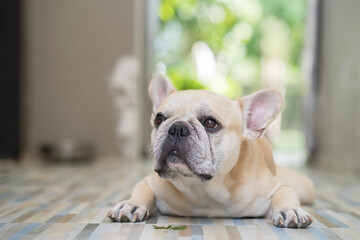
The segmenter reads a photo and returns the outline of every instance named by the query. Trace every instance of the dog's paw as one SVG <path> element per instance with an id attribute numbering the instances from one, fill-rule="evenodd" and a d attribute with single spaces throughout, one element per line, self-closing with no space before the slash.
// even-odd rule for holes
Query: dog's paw
<path id="1" fill-rule="evenodd" d="M 123 201 L 116 205 L 112 208 L 109 211 L 107 215 L 111 220 L 121 222 L 137 222 L 142 221 L 147 219 L 149 215 L 149 210 L 144 207 L 143 205 L 139 204 L 135 204 L 128 201 Z"/>
<path id="2" fill-rule="evenodd" d="M 308 213 L 300 207 L 294 207 L 292 208 L 291 208 L 279 211 L 274 211 L 272 217 L 273 223 L 274 221 L 275 226 L 279 227 L 294 228 L 304 228 L 310 225 L 313 221 L 313 220 L 309 213 Z"/>

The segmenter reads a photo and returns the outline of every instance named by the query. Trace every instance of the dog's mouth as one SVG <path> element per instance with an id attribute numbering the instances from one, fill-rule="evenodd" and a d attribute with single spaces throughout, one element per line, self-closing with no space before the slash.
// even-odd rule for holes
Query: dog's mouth
<path id="1" fill-rule="evenodd" d="M 177 149 L 173 149 L 168 155 L 165 160 L 168 167 L 172 170 L 176 171 L 185 176 L 192 176 L 193 174 L 193 173 L 189 167 L 184 159 L 184 158 L 179 152 Z"/>
<path id="2" fill-rule="evenodd" d="M 164 161 L 161 168 L 155 169 L 155 171 L 160 175 L 158 176 L 162 176 L 162 174 L 165 170 L 167 168 L 182 175 L 186 177 L 193 177 L 195 176 L 199 178 L 203 181 L 207 181 L 212 180 L 213 176 L 209 174 L 199 174 L 192 170 L 188 164 L 185 157 L 181 153 L 177 148 L 173 148 L 166 156 L 163 160 Z"/>

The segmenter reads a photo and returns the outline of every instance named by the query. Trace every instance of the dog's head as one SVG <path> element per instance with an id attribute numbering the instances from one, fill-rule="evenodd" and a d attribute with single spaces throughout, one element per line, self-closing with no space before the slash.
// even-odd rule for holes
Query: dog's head
<path id="1" fill-rule="evenodd" d="M 231 100 L 219 94 L 203 90 L 195 90 L 177 91 L 167 78 L 161 74 L 156 74 L 150 83 L 148 91 L 153 104 L 153 113 L 151 119 L 153 129 L 151 138 L 155 159 L 155 170 L 161 177 L 171 179 L 180 174 L 187 177 L 197 177 L 204 181 L 210 181 L 217 173 L 229 171 L 237 161 L 241 142 L 245 140 L 253 140 L 262 136 L 266 128 L 277 116 L 281 108 L 282 98 L 279 92 L 275 90 L 263 90 L 235 100 Z"/>

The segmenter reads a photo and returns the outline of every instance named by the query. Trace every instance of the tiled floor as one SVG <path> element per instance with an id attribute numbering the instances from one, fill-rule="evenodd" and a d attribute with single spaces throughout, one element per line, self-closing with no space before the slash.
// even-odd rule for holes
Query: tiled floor
<path id="1" fill-rule="evenodd" d="M 315 204 L 305 208 L 315 219 L 315 223 L 306 229 L 284 229 L 274 227 L 270 220 L 266 219 L 192 218 L 182 218 L 167 216 L 155 216 L 144 222 L 133 224 L 123 224 L 110 222 L 106 217 L 107 210 L 120 200 L 127 198 L 132 187 L 142 176 L 151 170 L 151 163 L 141 164 L 121 164 L 121 160 L 115 161 L 109 160 L 87 166 L 24 166 L 16 167 L 6 164 L 0 165 L 0 239 L 171 239 L 360 239 L 360 181 L 347 176 L 334 175 L 312 170 L 305 171 L 314 179 L 317 189 L 317 198 Z M 154 230 L 152 224 L 161 225 L 187 225 L 187 230 Z"/>

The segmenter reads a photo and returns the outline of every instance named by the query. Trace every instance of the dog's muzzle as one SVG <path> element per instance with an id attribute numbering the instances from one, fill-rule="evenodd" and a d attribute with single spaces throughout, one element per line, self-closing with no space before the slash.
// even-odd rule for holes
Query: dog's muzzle
<path id="1" fill-rule="evenodd" d="M 183 164 L 187 165 L 188 169 L 197 176 L 204 181 L 208 181 L 213 178 L 213 174 L 207 173 L 202 171 L 198 171 L 197 167 L 193 164 L 203 164 L 201 163 L 194 163 L 190 157 L 189 159 L 189 154 L 191 157 L 191 152 L 197 150 L 194 150 L 194 140 L 192 134 L 195 134 L 194 130 L 192 129 L 190 123 L 183 121 L 176 121 L 171 125 L 167 131 L 167 136 L 163 143 L 162 150 L 162 157 L 159 158 L 155 168 L 155 172 L 156 172 L 161 176 L 168 172 L 169 174 L 168 164 Z"/>

